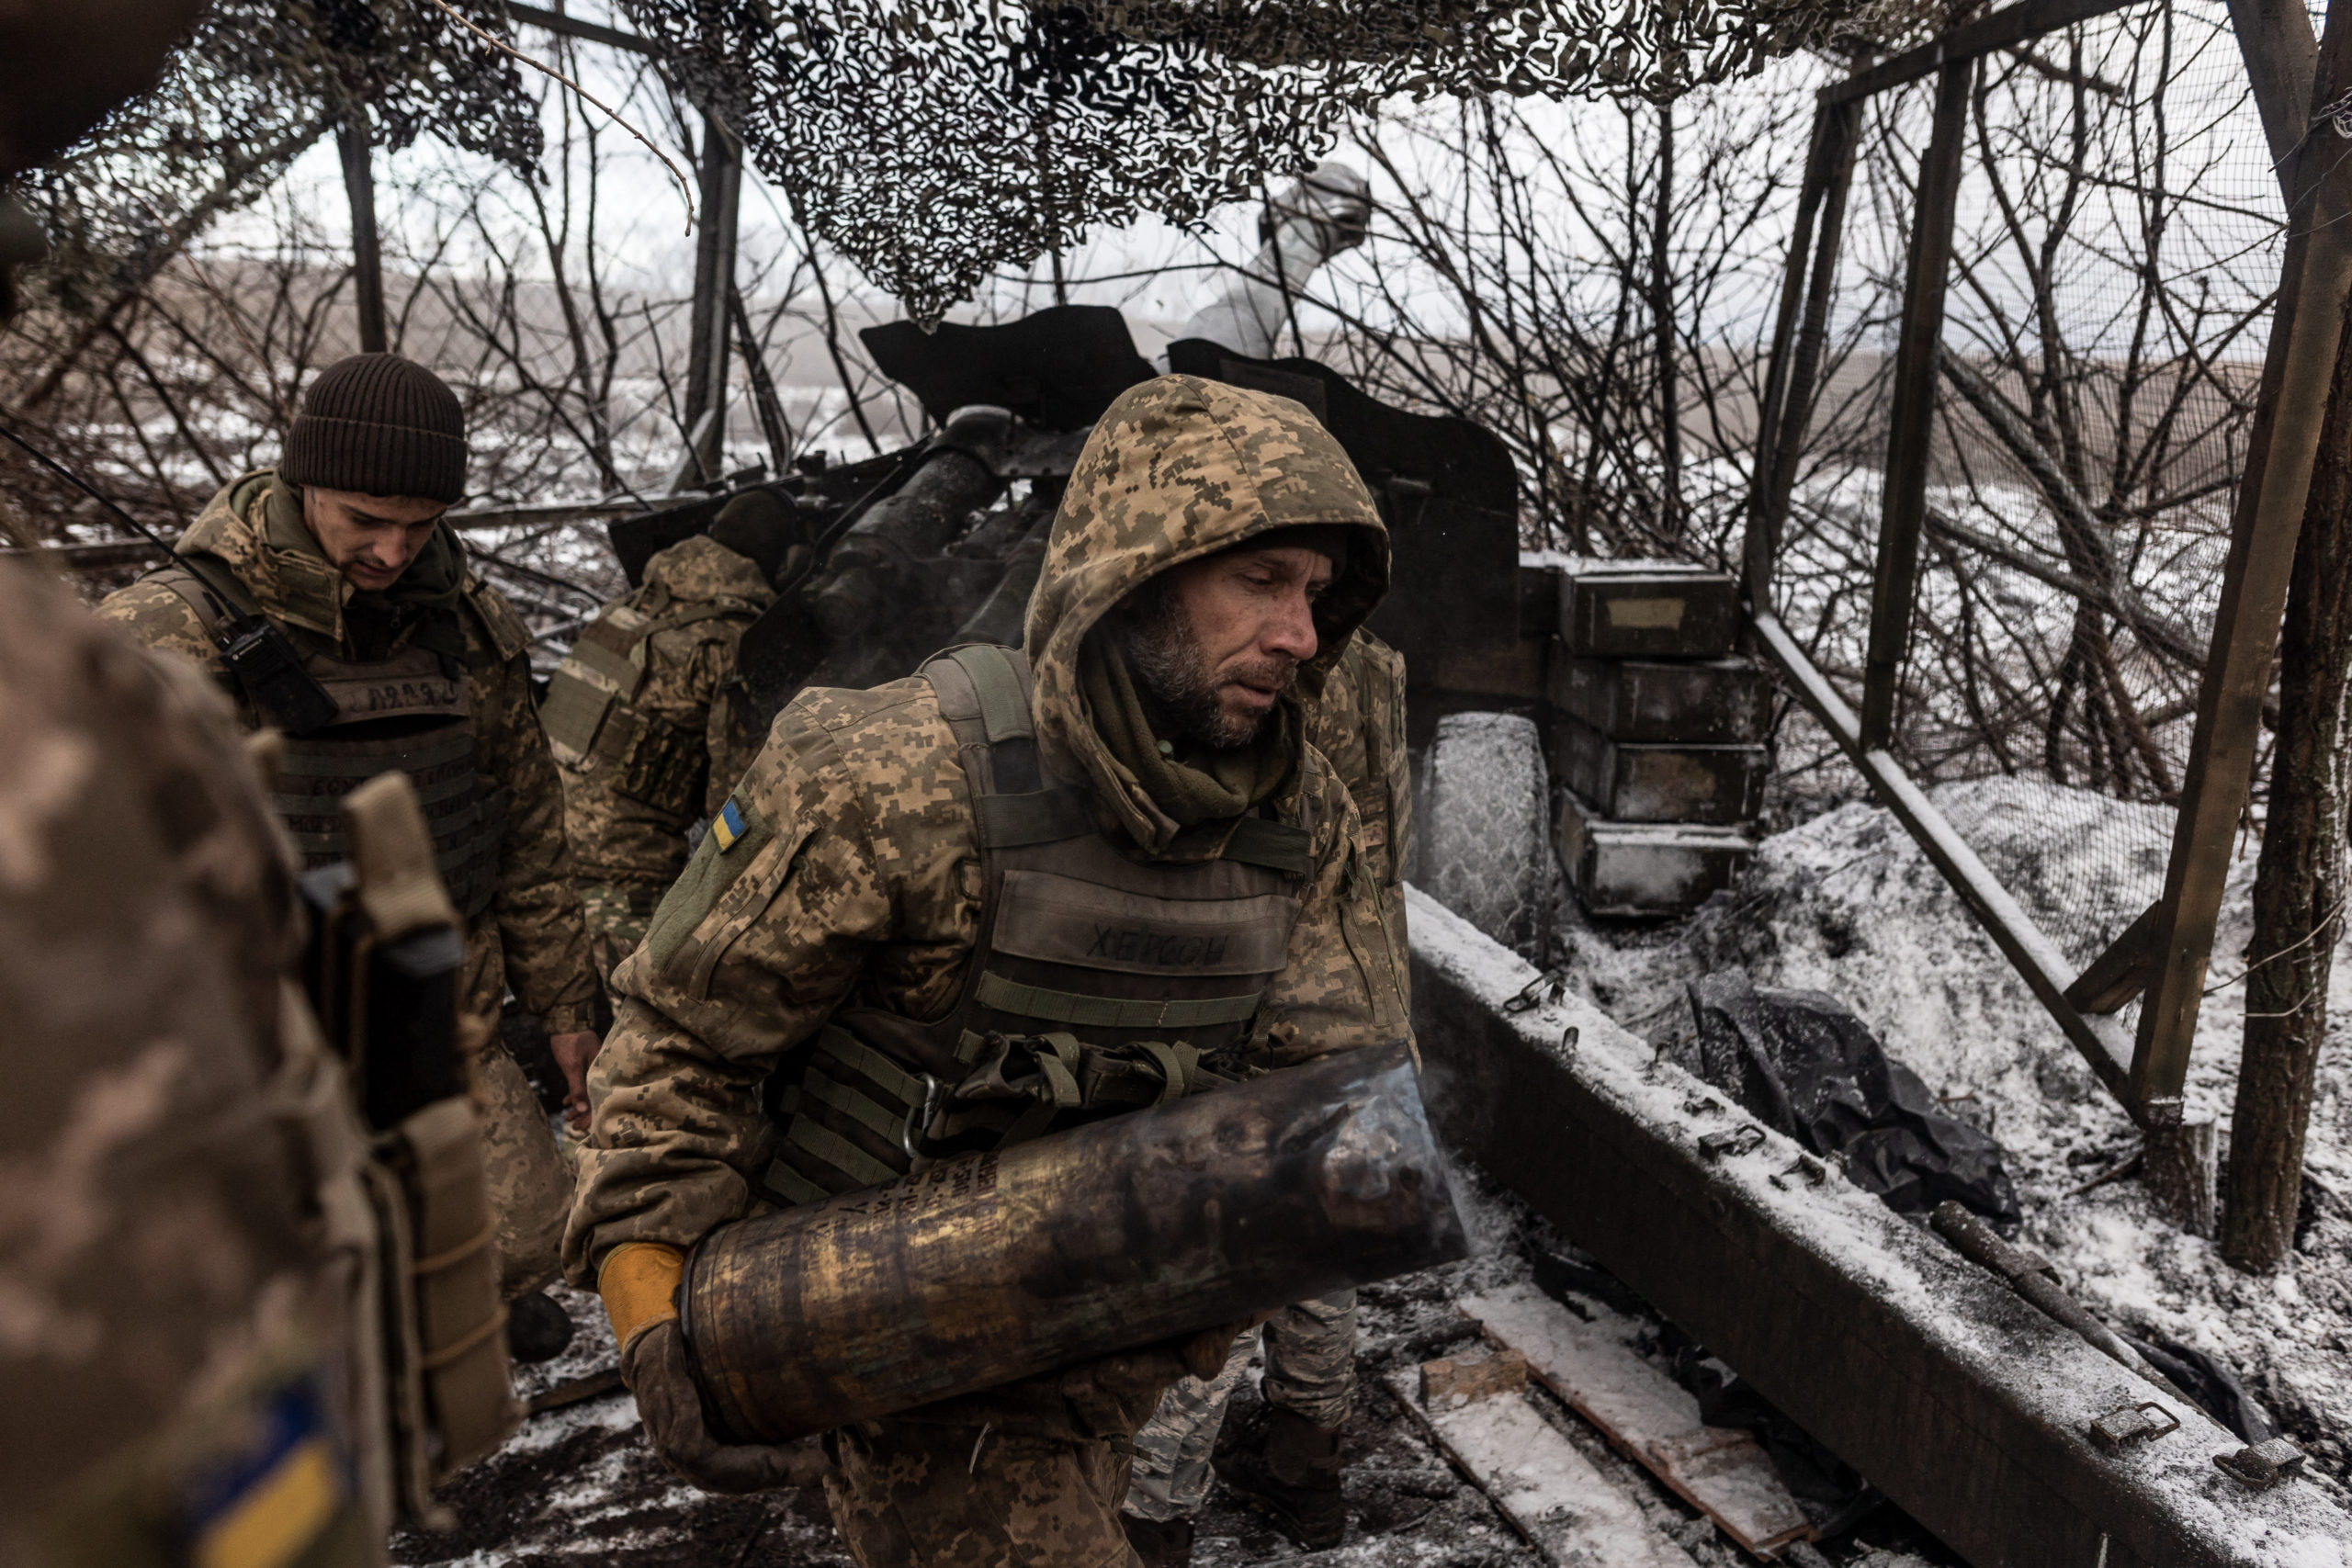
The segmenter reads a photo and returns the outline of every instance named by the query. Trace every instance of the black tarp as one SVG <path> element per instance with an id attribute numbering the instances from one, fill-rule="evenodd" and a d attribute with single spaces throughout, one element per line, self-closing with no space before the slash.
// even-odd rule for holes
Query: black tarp
<path id="1" fill-rule="evenodd" d="M 1942 1111 L 1919 1077 L 1888 1055 L 1866 1024 L 1833 998 L 1820 992 L 1756 987 L 1745 971 L 1733 967 L 1690 981 L 1687 990 L 1697 1025 L 1699 1074 L 1761 1121 L 1842 1166 L 1850 1179 L 1902 1213 L 1924 1215 L 1943 1200 L 1953 1199 L 1999 1226 L 2014 1226 L 2021 1216 L 1998 1143 Z"/>

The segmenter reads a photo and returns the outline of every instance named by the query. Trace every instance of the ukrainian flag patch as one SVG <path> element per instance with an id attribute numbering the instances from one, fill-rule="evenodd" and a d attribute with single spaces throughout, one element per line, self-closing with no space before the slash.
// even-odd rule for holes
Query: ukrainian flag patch
<path id="1" fill-rule="evenodd" d="M 249 1443 L 218 1465 L 198 1483 L 188 1498 L 190 1529 L 188 1561 L 197 1568 L 283 1568 L 298 1560 L 334 1521 L 345 1506 L 346 1493 L 342 1467 L 311 1390 L 300 1386 L 284 1391 L 266 1408 Z"/>
<path id="2" fill-rule="evenodd" d="M 721 853 L 730 851 L 746 834 L 746 825 L 740 807 L 735 800 L 730 797 L 712 822 L 710 830 L 717 840 Z"/>

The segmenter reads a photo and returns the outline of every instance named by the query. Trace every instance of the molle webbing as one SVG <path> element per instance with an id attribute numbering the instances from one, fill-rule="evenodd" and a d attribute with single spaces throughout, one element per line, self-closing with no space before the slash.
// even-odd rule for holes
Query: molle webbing
<path id="1" fill-rule="evenodd" d="M 647 655 L 650 638 L 659 632 L 745 613 L 738 603 L 709 604 L 658 616 L 646 616 L 629 602 L 613 606 L 586 627 L 552 678 L 541 713 L 542 727 L 560 762 L 600 773 L 616 793 L 676 817 L 690 815 L 701 795 L 707 761 L 706 738 L 634 705 L 648 678 Z"/>
<path id="2" fill-rule="evenodd" d="M 336 718 L 323 729 L 285 739 L 270 800 L 307 868 L 346 859 L 339 807 L 343 795 L 387 771 L 405 773 L 415 787 L 433 840 L 436 867 L 459 914 L 469 921 L 488 907 L 497 889 L 497 861 L 505 826 L 505 793 L 488 784 L 475 770 L 469 686 L 459 666 L 431 649 L 414 643 L 385 660 L 352 663 L 312 653 L 303 664 L 336 705 Z M 194 608 L 209 634 L 217 636 L 228 615 L 256 615 L 257 604 L 222 561 L 208 556 L 189 556 L 153 575 Z"/>
<path id="3" fill-rule="evenodd" d="M 1247 1021 L 1256 1011 L 1260 992 L 1208 998 L 1143 1000 L 1098 997 L 1013 982 L 994 972 L 983 971 L 975 996 L 983 1006 L 1029 1018 L 1085 1027 L 1112 1029 L 1184 1030 Z"/>
<path id="4" fill-rule="evenodd" d="M 1199 862 L 1148 861 L 1102 828 L 1091 791 L 1047 780 L 1036 748 L 1025 664 L 1011 649 L 978 644 L 955 649 L 925 665 L 967 779 L 982 863 L 981 925 L 957 1005 L 932 1024 L 844 1010 L 775 1075 L 771 1111 L 785 1132 L 763 1188 L 776 1201 L 801 1204 L 880 1184 L 935 1159 L 1005 1147 L 1066 1125 L 1153 1105 L 1233 1081 L 1265 987 L 1283 969 L 1299 906 L 1295 885 L 1312 871 L 1309 834 L 1290 823 L 1240 818 L 1216 857 Z"/>
<path id="5" fill-rule="evenodd" d="M 409 736 L 349 739 L 325 735 L 287 739 L 270 799 L 307 866 L 323 865 L 346 857 L 338 807 L 341 797 L 379 773 L 396 771 L 407 774 L 415 786 L 434 843 L 436 867 L 461 915 L 469 919 L 487 907 L 496 890 L 498 852 L 504 828 L 503 791 L 483 788 L 474 765 L 471 725 L 455 722 Z"/>

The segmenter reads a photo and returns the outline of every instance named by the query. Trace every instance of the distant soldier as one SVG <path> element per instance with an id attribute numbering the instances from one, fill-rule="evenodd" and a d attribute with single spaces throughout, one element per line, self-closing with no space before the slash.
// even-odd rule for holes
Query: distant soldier
<path id="1" fill-rule="evenodd" d="M 774 581 L 792 559 L 805 558 L 791 505 L 768 491 L 752 490 L 725 506 L 707 530 L 652 555 L 639 589 L 606 606 L 584 630 L 553 678 L 540 717 L 563 778 L 567 829 L 598 976 L 604 980 L 643 939 L 654 907 L 687 863 L 690 827 L 718 811 L 765 737 L 749 725 L 728 689 L 735 680 L 737 646 L 749 625 L 775 600 Z"/>
<path id="2" fill-rule="evenodd" d="M 588 942 L 563 832 L 560 784 L 531 696 L 528 635 L 503 597 L 468 568 L 460 543 L 440 515 L 462 493 L 468 453 L 458 400 L 430 370 L 394 355 L 352 355 L 319 374 L 288 433 L 280 467 L 243 475 L 215 495 L 178 543 L 175 563 L 107 598 L 99 610 L 150 646 L 185 655 L 221 682 L 248 728 L 274 728 L 287 736 L 272 802 L 307 864 L 344 858 L 335 803 L 366 778 L 391 769 L 409 774 L 424 801 L 442 875 L 466 925 L 469 964 L 462 1010 L 495 1019 L 507 987 L 544 1020 L 577 1117 L 586 1113 L 584 1074 L 597 1049 Z M 546 1119 L 520 1068 L 498 1048 L 486 1046 L 477 1061 L 503 1287 L 511 1300 L 553 1280 L 571 1181 Z"/>
<path id="3" fill-rule="evenodd" d="M 1262 1337 L 1268 1414 L 1261 1442 L 1240 1448 L 1224 1469 L 1227 1483 L 1257 1504 L 1301 1547 L 1315 1551 L 1340 1545 L 1346 1530 L 1341 1432 L 1353 1410 L 1356 1294 L 1351 1291 L 1290 1306 L 1239 1337 L 1223 1371 L 1210 1378 L 1186 1377 L 1170 1389 L 1135 1442 L 1135 1462 L 1122 1523 L 1145 1568 L 1177 1568 L 1190 1560 L 1196 1517 L 1210 1490 L 1212 1456 L 1233 1393 Z M 1379 890 L 1383 920 L 1398 982 L 1409 997 L 1402 875 L 1411 807 L 1403 655 L 1359 627 L 1306 708 L 1306 734 L 1355 801 L 1365 860 Z"/>

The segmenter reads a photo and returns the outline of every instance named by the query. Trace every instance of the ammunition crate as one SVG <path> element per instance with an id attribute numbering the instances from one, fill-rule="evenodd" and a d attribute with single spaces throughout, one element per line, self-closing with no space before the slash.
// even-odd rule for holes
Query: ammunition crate
<path id="1" fill-rule="evenodd" d="M 1553 777 L 1594 804 L 1601 814 L 1613 822 L 1729 825 L 1758 816 L 1769 770 L 1768 752 L 1758 745 L 1699 746 L 1618 742 L 1574 718 L 1563 716 L 1554 726 Z"/>
<path id="2" fill-rule="evenodd" d="M 1555 847 L 1581 905 L 1591 914 L 1605 916 L 1670 917 L 1690 913 L 1714 893 L 1732 887 L 1754 853 L 1754 842 L 1736 829 L 1684 825 L 1631 824 L 1605 819 L 1570 791 L 1561 791 L 1555 823 Z"/>
<path id="3" fill-rule="evenodd" d="M 1672 562 L 1576 560 L 1560 570 L 1559 634 L 1569 654 L 1578 657 L 1716 659 L 1732 652 L 1740 615 L 1736 585 L 1729 575 Z"/>
<path id="4" fill-rule="evenodd" d="M 1551 700 L 1559 710 L 1618 742 L 1746 746 L 1762 741 L 1770 727 L 1772 682 L 1756 662 L 1740 659 L 1677 662 L 1562 658 L 1553 660 Z"/>
<path id="5" fill-rule="evenodd" d="M 1445 649 L 1423 665 L 1408 665 L 1408 677 L 1413 688 L 1479 694 L 1517 703 L 1541 703 L 1547 698 L 1550 684 L 1549 667 L 1555 660 L 1558 647 L 1556 639 L 1548 635 L 1521 639 L 1503 649 L 1491 650 L 1475 648 Z"/>

